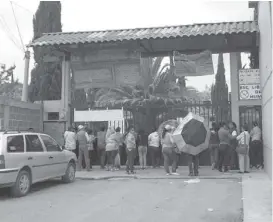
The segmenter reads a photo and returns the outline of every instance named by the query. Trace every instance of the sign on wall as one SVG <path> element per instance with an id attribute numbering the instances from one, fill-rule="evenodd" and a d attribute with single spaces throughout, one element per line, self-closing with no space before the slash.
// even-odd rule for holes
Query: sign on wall
<path id="1" fill-rule="evenodd" d="M 242 69 L 240 70 L 239 71 L 239 96 L 240 100 L 256 100 L 261 99 L 260 79 L 260 76 L 259 69 Z"/>
<path id="2" fill-rule="evenodd" d="M 103 87 L 108 84 L 109 86 L 113 81 L 112 73 L 110 68 L 101 68 L 99 69 L 94 69 L 80 70 L 76 70 L 75 73 L 74 77 L 75 81 L 75 88 L 78 89 L 87 88 L 91 88 L 95 86 L 98 87 Z"/>

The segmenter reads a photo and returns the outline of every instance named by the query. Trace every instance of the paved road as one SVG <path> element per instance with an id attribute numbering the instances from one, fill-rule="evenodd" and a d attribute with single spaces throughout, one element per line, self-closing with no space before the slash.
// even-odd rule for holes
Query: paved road
<path id="1" fill-rule="evenodd" d="M 181 180 L 139 180 L 129 179 L 117 180 L 112 179 L 107 181 L 77 181 L 72 184 L 62 184 L 58 181 L 52 181 L 35 186 L 32 192 L 26 197 L 16 199 L 12 199 L 3 194 L 3 189 L 0 195 L 0 215 L 1 221 L 8 222 L 81 222 L 91 221 L 102 222 L 108 221 L 127 222 L 164 222 L 168 221 L 179 222 L 183 221 L 192 222 L 237 222 L 242 221 L 241 216 L 241 210 L 242 204 L 241 195 L 241 184 L 236 180 L 226 180 L 222 179 L 210 180 L 200 180 L 200 182 L 195 184 L 188 184 Z"/>

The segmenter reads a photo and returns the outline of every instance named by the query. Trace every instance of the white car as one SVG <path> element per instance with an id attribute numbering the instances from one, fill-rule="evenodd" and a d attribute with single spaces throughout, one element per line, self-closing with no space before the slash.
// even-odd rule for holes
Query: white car
<path id="1" fill-rule="evenodd" d="M 64 182 L 69 183 L 75 181 L 76 163 L 77 157 L 73 152 L 63 149 L 53 138 L 46 134 L 31 132 L 0 132 L 0 187 L 11 187 L 11 194 L 16 197 L 19 197 L 27 195 L 32 184 L 50 179 L 52 178 L 61 177 Z"/>

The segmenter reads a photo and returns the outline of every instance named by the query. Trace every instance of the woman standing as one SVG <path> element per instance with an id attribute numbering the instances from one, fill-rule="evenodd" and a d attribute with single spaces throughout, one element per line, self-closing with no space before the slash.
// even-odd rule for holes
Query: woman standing
<path id="1" fill-rule="evenodd" d="M 237 139 L 236 138 L 238 135 L 237 131 L 237 127 L 235 123 L 233 122 L 232 121 L 229 125 L 230 131 L 232 137 L 230 141 L 231 151 L 231 153 L 230 166 L 232 170 L 237 170 L 239 169 L 238 162 L 238 156 L 236 150 L 236 149 L 238 145 Z"/>
<path id="2" fill-rule="evenodd" d="M 167 175 L 178 175 L 180 174 L 176 173 L 177 165 L 177 156 L 173 142 L 171 131 L 172 131 L 172 127 L 170 125 L 166 125 L 164 129 L 163 130 L 161 142 L 162 146 L 162 151 L 164 159 L 164 167 Z M 170 173 L 170 169 L 169 168 L 170 164 L 172 164 L 172 173 Z"/>
<path id="3" fill-rule="evenodd" d="M 137 140 L 138 147 L 139 159 L 140 168 L 144 170 L 146 167 L 147 150 L 148 138 L 144 131 L 144 130 L 141 129 L 139 132 Z"/>
<path id="4" fill-rule="evenodd" d="M 130 173 L 134 174 L 135 173 L 134 168 L 134 162 L 136 154 L 136 140 L 134 128 L 131 127 L 129 130 L 129 132 L 126 137 L 125 141 L 126 147 L 127 159 L 126 166 L 126 170 L 128 174 Z"/>
<path id="5" fill-rule="evenodd" d="M 122 147 L 123 141 L 123 135 L 120 133 L 121 129 L 122 128 L 118 127 L 115 130 L 115 135 L 117 143 L 116 146 L 117 151 L 118 151 L 116 156 L 115 159 L 115 169 L 118 170 L 119 170 L 121 166 L 120 157 L 120 152 Z"/>
<path id="6" fill-rule="evenodd" d="M 212 128 L 210 130 L 211 134 L 209 144 L 209 149 L 210 153 L 211 163 L 212 170 L 216 169 L 217 168 L 218 156 L 219 142 L 218 131 L 218 127 L 216 123 L 214 121 L 212 124 Z"/>
<path id="7" fill-rule="evenodd" d="M 237 137 L 238 143 L 239 141 L 239 146 L 245 146 L 247 151 L 246 152 L 245 154 L 238 153 L 239 165 L 240 170 L 239 173 L 249 173 L 249 161 L 250 163 L 249 156 L 249 150 L 250 134 L 248 132 L 248 126 L 246 125 L 244 125 L 242 131 L 242 133 L 238 136 Z"/>
<path id="8" fill-rule="evenodd" d="M 115 135 L 115 130 L 111 127 L 110 126 L 106 134 L 106 146 L 107 164 L 107 170 L 110 171 L 108 170 L 114 171 L 115 165 L 114 167 L 115 162 L 115 158 L 117 154 L 117 150 L 116 145 L 117 143 Z"/>
<path id="9" fill-rule="evenodd" d="M 93 144 L 96 138 L 95 137 L 92 130 L 90 129 L 86 132 L 88 132 L 88 136 L 89 138 L 88 143 L 88 147 L 90 162 L 90 169 L 92 169 L 92 164 L 95 156 L 94 149 L 94 144 Z"/>

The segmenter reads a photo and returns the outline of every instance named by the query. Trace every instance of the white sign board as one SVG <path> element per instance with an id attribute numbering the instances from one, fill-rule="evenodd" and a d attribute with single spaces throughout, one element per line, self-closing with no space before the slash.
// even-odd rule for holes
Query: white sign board
<path id="1" fill-rule="evenodd" d="M 254 85 L 240 85 L 240 100 L 254 100 L 261 99 L 261 95 L 260 84 L 254 84 L 256 85 L 252 84 Z"/>
<path id="2" fill-rule="evenodd" d="M 256 100 L 261 99 L 260 79 L 260 76 L 259 69 L 242 69 L 240 70 L 239 71 L 239 96 L 240 100 Z"/>
<path id="3" fill-rule="evenodd" d="M 259 69 L 243 69 L 239 70 L 239 84 L 241 85 L 256 84 L 260 84 L 260 76 Z"/>
<path id="4" fill-rule="evenodd" d="M 124 120 L 123 115 L 123 109 L 118 109 L 116 110 L 93 110 L 79 111 L 75 110 L 74 113 L 74 122 L 97 122 L 108 121 L 112 121 L 116 120 L 116 121 L 120 120 Z"/>

